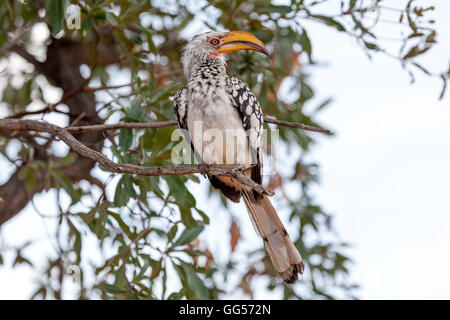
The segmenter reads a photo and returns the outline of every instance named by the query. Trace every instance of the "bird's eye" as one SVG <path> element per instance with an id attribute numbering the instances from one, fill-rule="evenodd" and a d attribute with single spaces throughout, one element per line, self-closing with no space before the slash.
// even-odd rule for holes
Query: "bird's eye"
<path id="1" fill-rule="evenodd" d="M 218 45 L 220 42 L 221 41 L 217 38 L 212 38 L 210 41 L 210 43 L 214 45 Z"/>

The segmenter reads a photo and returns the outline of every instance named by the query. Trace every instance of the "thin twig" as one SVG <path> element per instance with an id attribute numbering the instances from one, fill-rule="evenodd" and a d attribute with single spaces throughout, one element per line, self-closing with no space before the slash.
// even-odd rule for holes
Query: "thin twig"
<path id="1" fill-rule="evenodd" d="M 72 133 L 80 133 L 93 132 L 113 130 L 120 129 L 148 129 L 159 128 L 178 125 L 174 119 L 169 121 L 160 122 L 140 123 L 127 123 L 105 124 L 96 125 L 80 126 L 69 126 L 64 129 Z"/>
<path id="2" fill-rule="evenodd" d="M 314 132 L 324 133 L 330 135 L 333 133 L 329 130 L 321 128 L 311 126 L 300 123 L 284 121 L 285 120 L 279 120 L 271 117 L 265 116 L 263 120 L 267 123 L 271 123 L 279 125 L 288 127 L 301 129 Z"/>
<path id="3" fill-rule="evenodd" d="M 64 128 L 68 131 L 72 133 L 82 133 L 91 132 L 112 130 L 121 129 L 148 129 L 159 128 L 177 125 L 177 121 L 173 120 L 161 122 L 139 123 L 126 123 L 106 124 L 83 126 L 71 126 Z M 288 127 L 301 129 L 309 131 L 323 133 L 328 134 L 332 134 L 330 130 L 320 128 L 307 125 L 300 123 L 291 122 L 280 120 L 270 117 L 265 116 L 263 120 L 267 123 L 271 123 L 279 125 Z"/>

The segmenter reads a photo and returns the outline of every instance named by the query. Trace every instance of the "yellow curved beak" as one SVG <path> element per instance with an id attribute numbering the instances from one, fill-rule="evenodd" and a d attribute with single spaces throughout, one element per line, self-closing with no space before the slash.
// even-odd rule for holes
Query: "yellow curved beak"
<path id="1" fill-rule="evenodd" d="M 262 53 L 266 55 L 270 55 L 262 42 L 252 34 L 247 32 L 241 31 L 231 31 L 222 39 L 222 43 L 217 51 L 219 54 L 224 53 L 240 50 L 254 50 Z"/>

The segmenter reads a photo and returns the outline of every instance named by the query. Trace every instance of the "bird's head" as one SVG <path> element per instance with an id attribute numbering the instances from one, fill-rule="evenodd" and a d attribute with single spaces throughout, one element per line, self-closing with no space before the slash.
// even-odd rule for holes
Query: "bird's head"
<path id="1" fill-rule="evenodd" d="M 185 75 L 188 79 L 193 67 L 209 58 L 218 59 L 225 64 L 225 59 L 224 55 L 227 53 L 240 50 L 252 50 L 260 52 L 267 55 L 269 54 L 263 43 L 251 33 L 240 31 L 231 31 L 229 32 L 209 32 L 198 35 L 186 45 L 183 52 L 182 61 Z"/>

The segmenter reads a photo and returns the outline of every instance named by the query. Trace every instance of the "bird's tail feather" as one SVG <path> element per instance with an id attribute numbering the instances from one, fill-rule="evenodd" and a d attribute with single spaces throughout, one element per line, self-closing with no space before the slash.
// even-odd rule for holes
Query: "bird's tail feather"
<path id="1" fill-rule="evenodd" d="M 278 272 L 283 280 L 288 283 L 295 283 L 298 278 L 298 273 L 302 274 L 304 269 L 304 264 L 298 251 L 289 236 L 270 201 L 266 196 L 261 196 L 255 197 L 251 189 L 243 188 L 242 194 L 253 224 L 255 228 L 263 239 L 267 251 L 275 268 Z"/>

